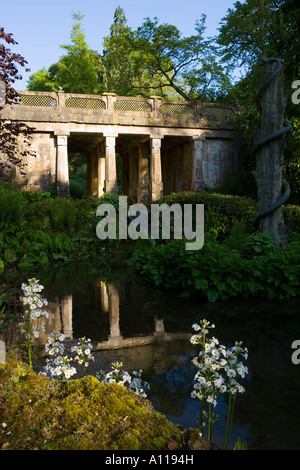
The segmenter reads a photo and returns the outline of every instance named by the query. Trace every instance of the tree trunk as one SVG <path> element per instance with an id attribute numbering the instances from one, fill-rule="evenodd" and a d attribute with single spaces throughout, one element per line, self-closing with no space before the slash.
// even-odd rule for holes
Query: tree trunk
<path id="1" fill-rule="evenodd" d="M 282 184 L 282 166 L 284 162 L 283 156 L 284 140 L 283 136 L 280 136 L 262 146 L 256 153 L 256 169 L 254 173 L 257 186 L 258 202 L 258 209 L 259 213 L 266 210 L 281 198 Z M 263 91 L 261 106 L 261 123 L 258 135 L 258 142 L 285 127 L 283 118 L 285 106 L 285 101 L 283 95 L 283 68 Z M 286 231 L 281 207 L 259 220 L 259 230 L 264 233 L 270 233 L 273 239 L 280 245 L 286 242 Z M 277 64 L 274 60 L 264 65 L 262 83 L 275 71 Z"/>

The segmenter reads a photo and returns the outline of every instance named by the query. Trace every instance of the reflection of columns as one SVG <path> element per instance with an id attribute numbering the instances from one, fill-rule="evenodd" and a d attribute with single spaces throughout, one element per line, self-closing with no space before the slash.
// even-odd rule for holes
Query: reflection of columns
<path id="1" fill-rule="evenodd" d="M 151 182 L 150 186 L 151 196 L 151 201 L 156 201 L 162 196 L 163 192 L 162 174 L 161 161 L 161 138 L 152 138 L 151 141 Z"/>
<path id="2" fill-rule="evenodd" d="M 110 334 L 111 338 L 119 337 L 120 336 L 119 315 L 119 293 L 117 287 L 114 285 L 108 285 L 107 287 L 108 291 L 109 305 L 110 327 Z"/>
<path id="3" fill-rule="evenodd" d="M 155 323 L 155 330 L 154 335 L 164 334 L 163 333 L 165 332 L 164 325 L 164 321 L 155 317 L 154 319 Z"/>
<path id="4" fill-rule="evenodd" d="M 69 189 L 69 182 L 68 159 L 68 152 L 67 139 L 68 139 L 66 135 L 57 135 L 57 168 L 56 172 L 57 176 L 57 197 L 69 197 L 70 194 Z"/>
<path id="5" fill-rule="evenodd" d="M 149 200 L 149 165 L 148 161 L 149 147 L 148 143 L 143 143 L 139 145 L 139 154 L 138 177 L 138 187 L 137 202 L 146 204 Z"/>
<path id="6" fill-rule="evenodd" d="M 61 303 L 61 312 L 62 322 L 63 332 L 66 337 L 71 338 L 72 338 L 73 334 L 72 327 L 72 295 L 67 295 L 62 298 Z"/>
<path id="7" fill-rule="evenodd" d="M 109 303 L 107 290 L 107 286 L 102 280 L 101 283 L 101 307 L 102 311 L 107 312 L 109 311 Z"/>
<path id="8" fill-rule="evenodd" d="M 193 141 L 193 167 L 192 184 L 192 188 L 190 188 L 194 191 L 201 191 L 204 189 L 203 172 L 202 168 L 203 154 L 204 141 L 203 139 L 199 140 L 198 139 Z"/>
<path id="9" fill-rule="evenodd" d="M 105 193 L 117 193 L 118 191 L 117 183 L 116 160 L 115 148 L 116 142 L 116 137 L 109 136 L 105 138 Z"/>

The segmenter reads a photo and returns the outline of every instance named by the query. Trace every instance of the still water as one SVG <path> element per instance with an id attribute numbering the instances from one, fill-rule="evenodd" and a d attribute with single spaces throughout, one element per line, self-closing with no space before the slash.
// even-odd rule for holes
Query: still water
<path id="1" fill-rule="evenodd" d="M 88 368 L 88 373 L 93 374 L 101 370 L 109 371 L 113 361 L 121 360 L 126 371 L 143 369 L 143 378 L 150 383 L 151 388 L 147 398 L 151 401 L 155 409 L 166 415 L 168 419 L 185 427 L 198 427 L 199 402 L 190 398 L 195 370 L 190 360 L 198 353 L 198 348 L 190 343 L 190 338 L 193 333 L 192 324 L 204 318 L 216 324 L 213 334 L 224 346 L 232 346 L 237 341 L 242 341 L 249 352 L 247 364 L 250 374 L 243 383 L 247 391 L 237 399 L 231 449 L 239 437 L 246 442 L 249 450 L 300 450 L 300 365 L 293 365 L 291 344 L 296 339 L 300 339 L 300 323 L 299 298 L 284 302 L 243 299 L 213 304 L 196 299 L 181 298 L 174 293 L 158 291 L 129 276 L 123 269 L 107 272 L 94 266 L 70 265 L 58 268 L 49 267 L 37 272 L 23 273 L 22 278 L 26 283 L 26 275 L 37 277 L 44 286 L 43 296 L 48 299 L 50 316 L 46 324 L 47 332 L 61 331 L 72 340 L 85 336 L 90 338 L 94 345 L 95 362 Z M 219 417 L 213 432 L 213 442 L 221 447 L 226 422 L 227 404 L 224 398 L 219 400 L 215 410 Z"/>

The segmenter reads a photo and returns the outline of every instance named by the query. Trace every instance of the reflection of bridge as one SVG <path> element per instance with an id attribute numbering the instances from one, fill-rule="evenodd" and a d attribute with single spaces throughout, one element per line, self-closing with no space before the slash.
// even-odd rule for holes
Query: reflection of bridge
<path id="1" fill-rule="evenodd" d="M 69 191 L 68 152 L 80 152 L 85 154 L 87 159 L 87 189 L 90 196 L 100 196 L 105 192 L 117 192 L 117 161 L 120 157 L 122 193 L 129 196 L 130 201 L 146 202 L 155 200 L 162 194 L 187 190 L 201 191 L 205 186 L 216 187 L 222 184 L 227 173 L 235 169 L 235 159 L 231 137 L 232 125 L 235 108 L 230 106 L 223 106 L 198 102 L 167 101 L 157 97 L 145 98 L 121 97 L 107 93 L 101 96 L 43 92 L 20 92 L 19 103 L 2 111 L 3 117 L 23 122 L 34 128 L 32 139 L 32 149 L 36 151 L 36 157 L 29 157 L 25 187 L 32 190 L 48 190 L 56 179 L 59 196 L 67 196 Z"/>
<path id="2" fill-rule="evenodd" d="M 120 331 L 120 316 L 119 293 L 118 287 L 112 284 L 107 284 L 101 281 L 95 285 L 95 289 L 97 289 L 101 300 L 101 311 L 109 313 L 109 318 L 110 332 L 107 340 L 99 342 L 94 345 L 94 350 L 106 350 L 126 348 L 150 345 L 156 343 L 169 342 L 183 339 L 188 340 L 191 334 L 183 333 L 167 333 L 164 329 L 164 325 L 163 321 L 154 317 L 154 329 L 153 334 L 147 335 L 141 335 L 133 337 L 123 337 Z M 48 307 L 49 319 L 44 319 L 45 323 L 45 334 L 41 341 L 44 345 L 46 343 L 48 334 L 54 331 L 63 332 L 67 338 L 73 339 L 72 317 L 73 315 L 73 295 L 65 295 L 60 299 L 50 302 Z"/>

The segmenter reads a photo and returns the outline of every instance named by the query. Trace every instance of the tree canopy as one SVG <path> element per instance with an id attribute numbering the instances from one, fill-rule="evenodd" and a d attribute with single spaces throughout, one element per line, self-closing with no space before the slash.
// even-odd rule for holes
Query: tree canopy
<path id="1" fill-rule="evenodd" d="M 218 61 L 217 50 L 213 44 L 212 39 L 204 39 L 206 18 L 204 14 L 195 24 L 195 34 L 184 38 L 177 27 L 169 24 L 160 24 L 158 18 L 146 18 L 141 26 L 134 31 L 128 26 L 124 10 L 118 6 L 115 11 L 113 22 L 110 29 L 110 34 L 103 39 L 103 53 L 101 54 L 88 48 L 81 25 L 84 16 L 79 13 L 73 14 L 74 23 L 71 33 L 71 44 L 60 46 L 68 52 L 62 56 L 57 63 L 47 69 L 43 68 L 30 76 L 28 90 L 44 91 L 55 90 L 61 88 L 65 91 L 77 93 L 99 93 L 105 91 L 125 96 L 149 96 L 154 94 L 166 97 L 189 100 L 202 99 L 209 100 L 216 99 L 220 93 L 225 94 L 231 85 L 223 66 Z"/>
<path id="2" fill-rule="evenodd" d="M 78 93 L 96 94 L 103 92 L 103 87 L 101 82 L 102 62 L 101 55 L 96 51 L 89 49 L 81 23 L 84 17 L 80 12 L 71 14 L 74 21 L 70 37 L 71 41 L 70 44 L 60 46 L 67 52 L 56 63 L 51 65 L 48 70 L 43 68 L 30 76 L 28 84 L 28 90 L 43 91 L 55 91 L 61 89 L 67 92 Z"/>

